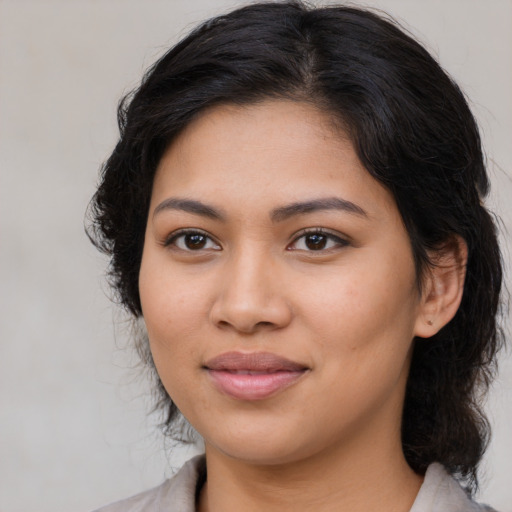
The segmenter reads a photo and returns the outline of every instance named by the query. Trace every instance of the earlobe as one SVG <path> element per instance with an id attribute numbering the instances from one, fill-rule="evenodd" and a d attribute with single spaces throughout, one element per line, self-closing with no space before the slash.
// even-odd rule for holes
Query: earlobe
<path id="1" fill-rule="evenodd" d="M 464 240 L 459 236 L 455 236 L 448 243 L 438 250 L 430 254 L 431 265 L 425 272 L 420 307 L 415 326 L 415 336 L 426 338 L 433 336 L 455 316 L 462 299 L 466 271 L 467 255 L 467 246 Z"/>

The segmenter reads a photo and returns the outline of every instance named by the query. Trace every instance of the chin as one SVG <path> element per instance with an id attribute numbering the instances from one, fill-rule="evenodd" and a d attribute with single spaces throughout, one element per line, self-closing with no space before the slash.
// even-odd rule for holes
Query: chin
<path id="1" fill-rule="evenodd" d="M 310 457 L 321 448 L 316 445 L 319 439 L 315 441 L 304 439 L 299 432 L 284 428 L 282 422 L 280 427 L 255 429 L 253 424 L 250 429 L 241 427 L 236 431 L 226 428 L 223 433 L 205 438 L 206 453 L 213 450 L 221 453 L 227 457 L 255 465 L 279 465 L 293 463 Z"/>
<path id="2" fill-rule="evenodd" d="M 211 447 L 216 450 L 221 451 L 223 455 L 232 459 L 252 465 L 257 466 L 280 466 L 297 462 L 306 458 L 305 454 L 301 454 L 299 450 L 295 451 L 284 447 L 276 447 L 272 445 L 268 445 L 263 448 L 261 445 L 266 443 L 263 442 L 259 443 L 246 443 L 245 447 L 239 446 L 230 446 L 223 449 L 216 447 Z M 208 455 L 208 444 L 206 444 L 206 452 Z"/>

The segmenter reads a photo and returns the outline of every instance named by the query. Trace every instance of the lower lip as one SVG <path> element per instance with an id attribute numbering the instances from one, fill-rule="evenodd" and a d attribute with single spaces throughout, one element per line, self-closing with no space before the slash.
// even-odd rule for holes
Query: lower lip
<path id="1" fill-rule="evenodd" d="M 278 371 L 270 373 L 254 374 L 243 374 L 220 370 L 207 370 L 217 388 L 222 392 L 233 398 L 241 400 L 261 400 L 269 397 L 287 388 L 299 380 L 307 371 Z"/>

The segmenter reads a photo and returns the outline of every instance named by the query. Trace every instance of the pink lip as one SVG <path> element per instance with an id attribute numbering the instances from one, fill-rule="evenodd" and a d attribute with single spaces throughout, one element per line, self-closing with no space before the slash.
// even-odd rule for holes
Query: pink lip
<path id="1" fill-rule="evenodd" d="M 262 400 L 285 389 L 294 383 L 306 373 L 308 368 L 302 364 L 294 362 L 271 353 L 251 353 L 229 352 L 216 357 L 208 361 L 204 366 L 212 379 L 215 386 L 222 392 L 234 398 L 242 400 Z"/>

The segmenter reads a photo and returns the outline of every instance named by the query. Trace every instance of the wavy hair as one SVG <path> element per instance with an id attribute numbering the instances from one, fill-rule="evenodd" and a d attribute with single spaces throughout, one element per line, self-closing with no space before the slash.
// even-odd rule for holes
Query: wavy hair
<path id="1" fill-rule="evenodd" d="M 390 18 L 367 10 L 344 6 L 313 8 L 299 1 L 251 4 L 205 22 L 176 45 L 148 70 L 139 88 L 121 101 L 118 111 L 120 139 L 102 169 L 100 184 L 90 205 L 88 233 L 95 245 L 110 256 L 109 274 L 120 303 L 135 317 L 141 316 L 138 279 L 154 172 L 165 150 L 190 121 L 210 106 L 226 103 L 244 105 L 274 97 L 309 102 L 339 122 L 352 141 L 359 158 L 369 173 L 392 192 L 410 237 L 418 277 L 432 265 L 428 255 L 461 236 L 469 248 L 463 299 L 455 318 L 430 339 L 415 339 L 402 419 L 402 446 L 408 464 L 421 474 L 431 462 L 440 461 L 449 472 L 465 482 L 470 491 L 477 487 L 477 467 L 489 438 L 489 426 L 481 408 L 481 399 L 494 373 L 497 353 L 502 341 L 497 321 L 502 272 L 495 222 L 483 204 L 489 185 L 478 129 L 463 93 L 431 55 Z M 160 382 L 148 354 L 147 361 L 153 370 L 161 399 L 159 404 L 166 412 L 166 432 L 175 434 L 178 411 Z"/>

